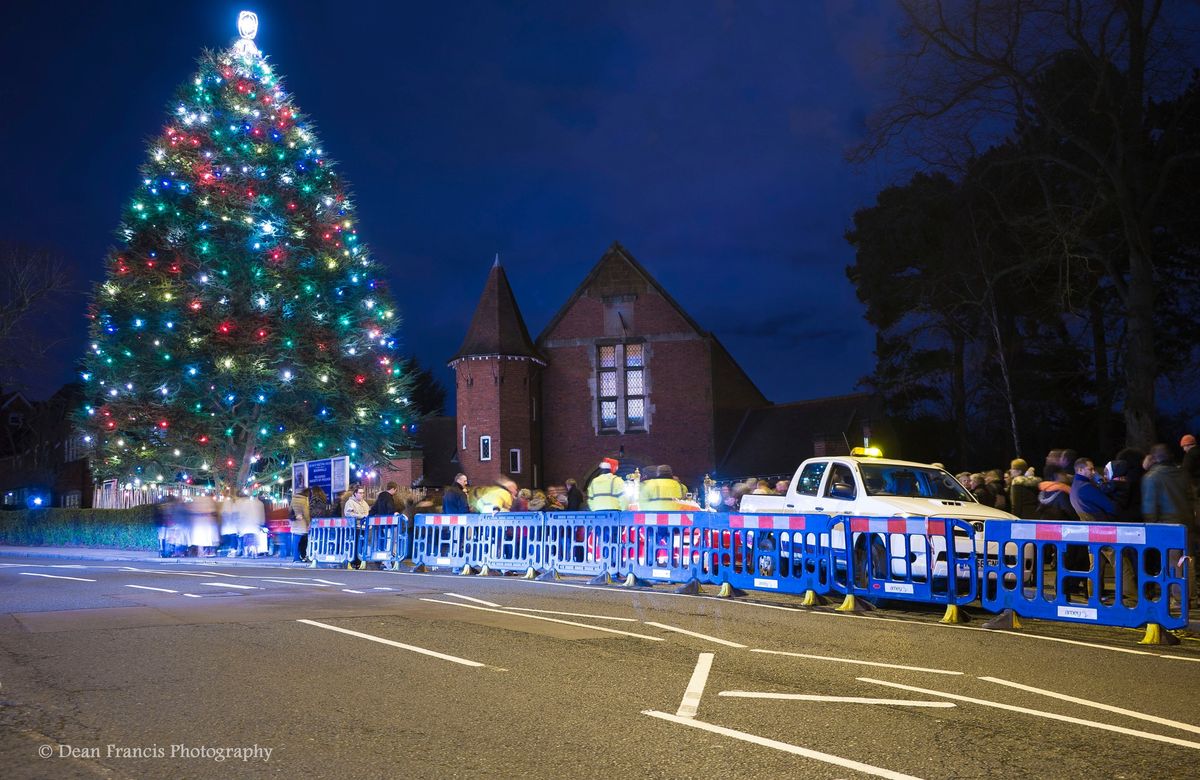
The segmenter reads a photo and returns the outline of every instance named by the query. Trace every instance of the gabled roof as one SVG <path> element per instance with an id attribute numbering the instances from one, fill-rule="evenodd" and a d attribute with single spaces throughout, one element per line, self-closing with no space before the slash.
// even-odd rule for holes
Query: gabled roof
<path id="1" fill-rule="evenodd" d="M 562 319 L 575 303 L 604 275 L 608 274 L 620 276 L 622 271 L 631 271 L 645 283 L 656 291 L 687 323 L 697 334 L 707 337 L 711 335 L 700 327 L 650 273 L 618 242 L 614 241 L 574 292 L 549 322 L 537 339 L 539 346 L 552 333 Z"/>
<path id="2" fill-rule="evenodd" d="M 728 450 L 717 465 L 716 472 L 723 478 L 762 477 L 791 474 L 802 461 L 814 455 L 814 440 L 820 438 L 835 438 L 858 444 L 862 436 L 861 423 L 870 421 L 874 439 L 890 429 L 883 415 L 878 399 L 870 394 L 861 393 L 769 406 L 748 410 Z M 848 452 L 851 445 L 846 444 L 843 451 Z M 836 448 L 843 450 L 840 441 Z"/>
<path id="3" fill-rule="evenodd" d="M 531 359 L 544 365 L 545 361 L 533 344 L 498 256 L 493 264 L 463 343 L 447 365 L 452 366 L 462 359 L 475 356 L 493 356 Z"/>

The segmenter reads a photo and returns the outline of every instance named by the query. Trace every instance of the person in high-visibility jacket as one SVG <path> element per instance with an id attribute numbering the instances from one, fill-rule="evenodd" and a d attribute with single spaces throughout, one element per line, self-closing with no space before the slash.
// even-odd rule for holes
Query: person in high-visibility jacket
<path id="1" fill-rule="evenodd" d="M 685 498 L 686 490 L 685 486 L 674 478 L 673 471 L 669 465 L 662 465 L 657 467 L 655 477 L 642 482 L 639 506 L 639 511 L 673 511 L 679 509 L 678 502 Z"/>
<path id="2" fill-rule="evenodd" d="M 517 485 L 511 480 L 502 477 L 495 484 L 473 488 L 468 492 L 472 510 L 477 513 L 486 514 L 511 511 L 513 504 L 513 499 L 517 491 Z"/>
<path id="3" fill-rule="evenodd" d="M 599 464 L 600 473 L 588 484 L 587 489 L 588 507 L 593 510 L 625 510 L 627 502 L 625 492 L 625 481 L 615 474 L 619 461 L 605 457 Z"/>

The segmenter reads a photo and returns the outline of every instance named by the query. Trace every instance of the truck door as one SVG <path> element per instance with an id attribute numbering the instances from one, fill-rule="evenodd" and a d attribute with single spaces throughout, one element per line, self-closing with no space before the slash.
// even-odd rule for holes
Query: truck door
<path id="1" fill-rule="evenodd" d="M 848 463 L 834 461 L 830 463 L 819 500 L 813 510 L 833 514 L 838 514 L 848 511 L 848 506 L 857 499 L 857 489 L 853 470 Z"/>
<path id="2" fill-rule="evenodd" d="M 826 460 L 816 462 L 810 462 L 804 465 L 799 476 L 796 481 L 794 494 L 790 496 L 787 505 L 788 509 L 801 513 L 822 511 L 818 508 L 822 478 L 829 464 Z"/>

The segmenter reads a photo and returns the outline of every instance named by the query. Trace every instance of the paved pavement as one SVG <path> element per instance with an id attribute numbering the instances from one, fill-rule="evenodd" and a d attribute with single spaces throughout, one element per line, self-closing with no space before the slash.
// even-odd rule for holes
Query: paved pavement
<path id="1" fill-rule="evenodd" d="M 0 549 L 0 761 L 5 778 L 180 777 L 595 777 L 977 777 L 1154 778 L 1188 776 L 1200 763 L 1200 641 L 1173 647 L 1139 647 L 1139 632 L 1032 621 L 1022 633 L 938 625 L 935 612 L 883 610 L 864 616 L 795 607 L 795 599 L 763 594 L 736 600 L 674 595 L 667 589 L 590 588 L 578 581 L 534 582 L 514 578 L 310 569 L 255 559 L 159 559 L 152 553 L 54 551 Z"/>

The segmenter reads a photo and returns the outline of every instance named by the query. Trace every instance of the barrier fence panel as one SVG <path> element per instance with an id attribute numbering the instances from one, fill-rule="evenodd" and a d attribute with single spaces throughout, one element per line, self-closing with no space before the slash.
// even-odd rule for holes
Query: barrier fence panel
<path id="1" fill-rule="evenodd" d="M 995 612 L 1010 608 L 1019 615 L 1034 618 L 1137 628 L 1151 622 L 1170 629 L 1188 626 L 1188 576 L 1191 563 L 1184 559 L 1187 548 L 1187 528 L 1179 524 L 1098 524 L 1078 522 L 990 521 L 986 523 L 982 606 Z"/>
<path id="2" fill-rule="evenodd" d="M 829 593 L 831 586 L 828 543 L 830 519 L 824 515 L 765 515 L 715 514 L 710 516 L 711 527 L 705 530 L 705 539 L 712 555 L 702 560 L 707 582 L 727 583 L 736 588 L 802 594 L 812 591 L 818 595 Z"/>
<path id="3" fill-rule="evenodd" d="M 839 592 L 871 598 L 899 599 L 928 603 L 960 605 L 974 600 L 977 594 L 978 562 L 975 549 L 975 529 L 966 521 L 949 518 L 891 518 L 837 517 L 832 524 L 830 536 L 833 562 L 834 586 Z"/>
<path id="4" fill-rule="evenodd" d="M 354 518 L 318 518 L 311 521 L 308 542 L 308 557 L 316 564 L 346 565 L 354 560 L 357 547 L 358 533 Z"/>
<path id="5" fill-rule="evenodd" d="M 616 562 L 616 573 L 620 575 L 632 574 L 641 579 L 665 582 L 712 581 L 708 576 L 712 550 L 707 545 L 706 531 L 711 531 L 712 521 L 706 513 L 679 512 L 647 513 L 637 512 L 624 512 L 619 515 L 619 539 Z"/>
<path id="6" fill-rule="evenodd" d="M 407 530 L 407 518 L 403 515 L 395 514 L 386 516 L 376 516 L 367 518 L 359 552 L 360 559 L 365 562 L 373 562 L 394 567 L 408 557 L 409 537 Z"/>
<path id="7" fill-rule="evenodd" d="M 444 567 L 461 568 L 468 564 L 469 546 L 475 543 L 475 531 L 473 524 L 480 515 L 417 515 L 414 519 L 411 560 L 415 565 L 437 568 Z"/>
<path id="8" fill-rule="evenodd" d="M 596 576 L 607 573 L 613 575 L 617 574 L 617 559 L 620 537 L 620 513 L 616 511 L 572 512 L 545 512 L 544 519 L 544 536 L 533 565 L 535 569 L 574 575 Z"/>
<path id="9" fill-rule="evenodd" d="M 472 524 L 475 529 L 474 543 L 468 545 L 468 564 L 474 566 L 486 566 L 490 569 L 502 571 L 524 571 L 534 566 L 535 561 L 543 557 L 540 550 L 543 543 L 543 515 L 539 512 L 513 513 L 478 516 Z"/>

